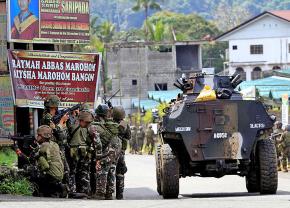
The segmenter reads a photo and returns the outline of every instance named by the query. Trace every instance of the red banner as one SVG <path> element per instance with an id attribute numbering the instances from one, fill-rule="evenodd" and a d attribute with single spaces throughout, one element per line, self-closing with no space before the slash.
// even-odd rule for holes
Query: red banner
<path id="1" fill-rule="evenodd" d="M 90 39 L 90 19 L 89 0 L 36 0 L 24 1 L 27 3 L 21 3 L 21 1 L 13 0 L 8 0 L 8 20 L 9 42 L 28 42 L 51 43 L 67 43 L 65 44 L 74 43 L 72 44 L 81 43 L 88 43 Z"/>
<path id="2" fill-rule="evenodd" d="M 8 54 L 9 60 L 10 74 L 12 81 L 15 100 L 15 104 L 20 107 L 24 107 L 43 108 L 43 101 L 46 96 L 54 94 L 57 95 L 61 98 L 61 107 L 69 107 L 81 102 L 85 102 L 92 106 L 95 101 L 96 90 L 101 56 L 100 54 L 80 54 L 74 53 L 52 52 L 33 51 L 9 50 Z"/>

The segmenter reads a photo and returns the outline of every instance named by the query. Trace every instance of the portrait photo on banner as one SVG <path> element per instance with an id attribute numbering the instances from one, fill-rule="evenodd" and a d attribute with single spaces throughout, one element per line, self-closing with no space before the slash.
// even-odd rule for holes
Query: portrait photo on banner
<path id="1" fill-rule="evenodd" d="M 35 38 L 39 38 L 39 0 L 10 0 L 10 15 L 11 39 L 14 40 L 28 40 L 26 41 L 32 40 Z"/>

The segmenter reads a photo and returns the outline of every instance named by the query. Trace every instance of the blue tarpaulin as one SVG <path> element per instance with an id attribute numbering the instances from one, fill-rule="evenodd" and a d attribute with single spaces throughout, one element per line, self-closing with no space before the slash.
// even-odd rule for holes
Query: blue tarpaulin
<path id="1" fill-rule="evenodd" d="M 149 110 L 152 109 L 157 108 L 160 103 L 154 100 L 150 99 L 142 100 L 141 98 L 140 103 L 140 108 L 145 110 Z M 134 108 L 138 108 L 139 104 L 139 100 L 137 97 L 136 99 L 132 99 L 132 104 Z"/>
<path id="2" fill-rule="evenodd" d="M 167 103 L 171 101 L 172 99 L 176 99 L 177 95 L 182 92 L 181 90 L 177 89 L 178 90 L 161 91 L 148 91 L 148 97 L 159 102 L 167 102 Z"/>

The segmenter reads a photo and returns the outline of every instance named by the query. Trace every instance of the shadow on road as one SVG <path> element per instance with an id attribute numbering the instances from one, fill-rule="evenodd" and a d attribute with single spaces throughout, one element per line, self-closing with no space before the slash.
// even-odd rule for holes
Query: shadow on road
<path id="1" fill-rule="evenodd" d="M 126 200 L 158 200 L 162 199 L 162 196 L 159 196 L 157 192 L 149 188 L 145 187 L 140 187 L 136 188 L 126 188 L 125 191 L 124 195 Z"/>
<path id="2" fill-rule="evenodd" d="M 234 197 L 243 197 L 248 196 L 246 197 L 266 196 L 264 195 L 260 195 L 259 193 L 255 193 L 239 192 L 236 192 L 232 193 L 207 193 L 189 194 L 182 194 L 181 196 L 185 197 L 186 198 L 217 198 Z M 275 195 L 290 195 L 290 192 L 284 191 L 277 191 L 277 194 Z"/>

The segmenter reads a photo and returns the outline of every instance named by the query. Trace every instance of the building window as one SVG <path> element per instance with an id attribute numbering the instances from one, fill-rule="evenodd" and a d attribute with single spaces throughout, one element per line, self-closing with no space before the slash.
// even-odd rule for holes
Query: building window
<path id="1" fill-rule="evenodd" d="M 237 45 L 233 45 L 232 49 L 233 47 L 233 50 L 237 50 L 238 48 L 238 46 Z"/>
<path id="2" fill-rule="evenodd" d="M 155 86 L 155 91 L 167 91 L 168 87 L 167 89 L 167 83 L 156 83 Z"/>
<path id="3" fill-rule="evenodd" d="M 137 84 L 137 80 L 132 80 L 132 85 L 136 86 Z"/>
<path id="4" fill-rule="evenodd" d="M 251 45 L 250 48 L 250 53 L 253 54 L 263 54 L 263 45 Z"/>

